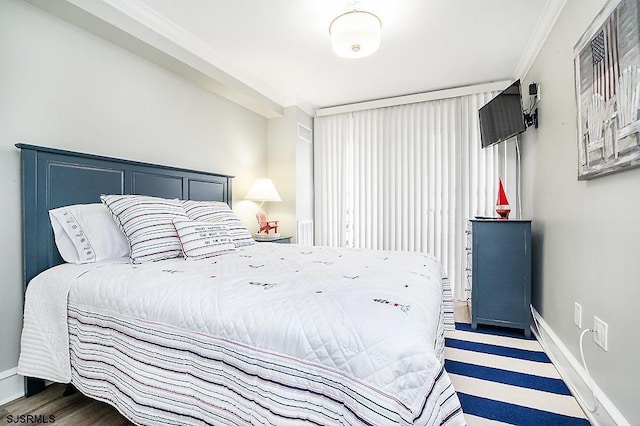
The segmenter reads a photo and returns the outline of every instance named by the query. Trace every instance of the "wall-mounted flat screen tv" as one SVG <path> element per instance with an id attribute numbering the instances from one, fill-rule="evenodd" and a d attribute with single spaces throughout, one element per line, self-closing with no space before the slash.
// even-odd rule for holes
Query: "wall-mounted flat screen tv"
<path id="1" fill-rule="evenodd" d="M 480 131 L 482 146 L 484 148 L 511 138 L 520 133 L 526 130 L 519 79 L 506 89 L 491 100 L 479 110 Z"/>

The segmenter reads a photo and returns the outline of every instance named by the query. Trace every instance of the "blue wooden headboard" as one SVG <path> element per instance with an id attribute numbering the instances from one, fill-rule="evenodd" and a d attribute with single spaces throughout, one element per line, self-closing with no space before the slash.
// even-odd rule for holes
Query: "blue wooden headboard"
<path id="1" fill-rule="evenodd" d="M 231 176 L 177 168 L 48 148 L 22 144 L 16 144 L 21 149 L 22 173 L 23 234 L 24 271 L 25 287 L 31 279 L 44 270 L 63 262 L 56 248 L 48 213 L 49 209 L 75 204 L 100 203 L 100 194 L 133 194 L 204 201 L 223 201 L 231 206 Z"/>
<path id="2" fill-rule="evenodd" d="M 21 151 L 22 174 L 23 266 L 25 290 L 29 281 L 39 273 L 63 262 L 56 247 L 48 213 L 50 209 L 75 204 L 100 203 L 100 194 L 133 194 L 204 201 L 223 201 L 231 206 L 231 176 L 204 172 L 87 154 L 24 144 L 15 144 Z M 36 379 L 27 378 L 27 396 L 37 392 L 45 385 Z"/>

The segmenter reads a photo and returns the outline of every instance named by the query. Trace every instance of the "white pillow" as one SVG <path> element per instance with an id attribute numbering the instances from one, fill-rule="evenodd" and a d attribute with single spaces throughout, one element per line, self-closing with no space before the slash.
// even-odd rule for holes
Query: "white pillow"
<path id="1" fill-rule="evenodd" d="M 130 258 L 133 263 L 141 263 L 179 257 L 183 254 L 177 232 L 173 224 L 173 219 L 188 219 L 182 206 L 180 200 L 137 195 L 101 195 L 101 200 L 109 209 L 128 240 L 131 249 Z"/>
<path id="2" fill-rule="evenodd" d="M 235 251 L 235 246 L 230 238 L 228 226 L 210 222 L 198 222 L 190 220 L 174 220 L 173 222 L 179 237 L 185 259 L 202 259 L 219 255 L 233 251 Z"/>
<path id="3" fill-rule="evenodd" d="M 189 218 L 196 221 L 205 221 L 223 224 L 229 227 L 229 233 L 233 242 L 236 247 L 248 246 L 256 243 L 251 234 L 241 221 L 230 208 L 226 203 L 214 201 L 201 201 L 183 200 L 182 204 Z"/>
<path id="4" fill-rule="evenodd" d="M 109 211 L 103 204 L 85 204 L 73 205 L 50 210 L 49 214 L 54 234 L 56 245 L 61 256 L 68 263 L 80 264 L 97 262 L 129 256 L 129 245 L 125 236 L 113 220 Z"/>

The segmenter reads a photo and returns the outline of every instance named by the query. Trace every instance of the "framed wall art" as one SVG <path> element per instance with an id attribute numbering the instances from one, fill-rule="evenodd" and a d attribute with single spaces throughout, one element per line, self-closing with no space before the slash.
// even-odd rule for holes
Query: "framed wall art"
<path id="1" fill-rule="evenodd" d="M 636 0 L 609 0 L 575 46 L 574 53 L 575 79 L 578 116 L 578 180 L 585 180 L 640 166 L 640 2 Z"/>

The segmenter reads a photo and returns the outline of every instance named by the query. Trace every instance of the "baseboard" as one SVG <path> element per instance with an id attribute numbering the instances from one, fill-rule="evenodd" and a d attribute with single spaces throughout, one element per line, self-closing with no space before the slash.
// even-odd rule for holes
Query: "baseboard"
<path id="1" fill-rule="evenodd" d="M 17 374 L 17 368 L 10 369 L 0 372 L 0 406 L 24 396 L 24 377 Z"/>
<path id="2" fill-rule="evenodd" d="M 592 407 L 594 405 L 592 393 L 588 385 L 589 380 L 586 372 L 581 364 L 573 355 L 535 309 L 532 308 L 534 323 L 532 330 L 550 358 L 561 376 L 576 398 L 592 425 L 599 426 L 612 425 L 631 426 L 625 418 L 599 387 L 594 383 L 594 393 L 599 402 L 595 412 L 590 412 L 586 407 L 585 403 Z"/>

